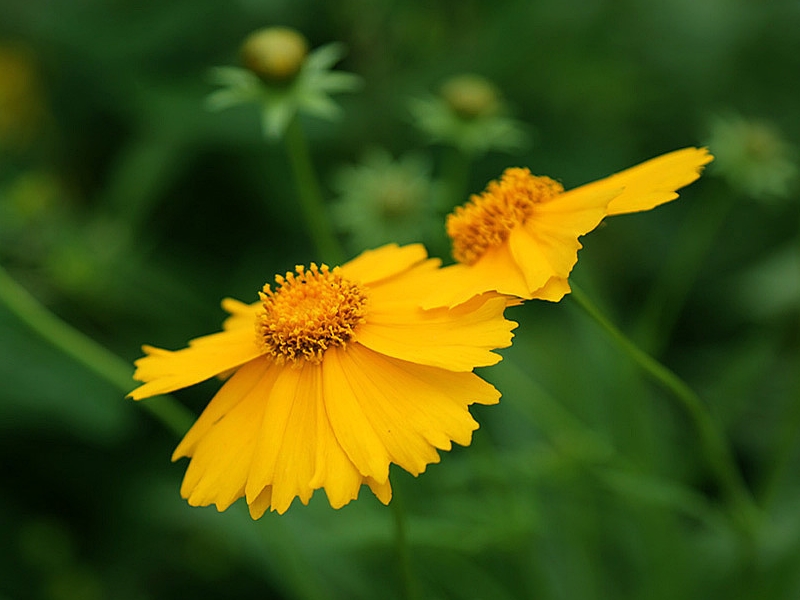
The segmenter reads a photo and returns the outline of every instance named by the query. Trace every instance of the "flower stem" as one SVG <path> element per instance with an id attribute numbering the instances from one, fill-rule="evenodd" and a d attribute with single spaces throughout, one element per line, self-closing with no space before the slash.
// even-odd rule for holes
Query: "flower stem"
<path id="1" fill-rule="evenodd" d="M 461 204 L 467 200 L 469 184 L 469 179 L 471 162 L 470 157 L 457 148 L 447 148 L 443 158 L 442 169 L 443 178 L 445 182 L 447 195 L 445 204 L 442 208 L 444 213 L 448 213 L 456 206 Z"/>
<path id="2" fill-rule="evenodd" d="M 0 302 L 22 321 L 54 346 L 91 371 L 116 387 L 124 394 L 130 392 L 132 381 L 132 370 L 129 364 L 77 329 L 63 321 L 40 303 L 0 267 Z M 188 410 L 167 395 L 147 401 L 141 405 L 175 434 L 182 436 L 190 426 L 194 418 Z"/>
<path id="3" fill-rule="evenodd" d="M 673 372 L 639 348 L 615 326 L 596 308 L 583 291 L 571 282 L 572 292 L 571 296 L 586 313 L 601 326 L 612 340 L 641 368 L 654 379 L 672 393 L 686 413 L 697 431 L 710 468 L 715 476 L 722 491 L 726 496 L 740 524 L 746 531 L 750 532 L 758 510 L 736 464 L 731 450 L 725 438 L 700 398 L 688 385 Z"/>
<path id="4" fill-rule="evenodd" d="M 344 258 L 344 254 L 327 217 L 320 185 L 314 169 L 306 139 L 299 120 L 295 116 L 288 126 L 285 135 L 285 142 L 293 174 L 297 188 L 299 201 L 309 233 L 322 260 L 328 261 L 334 265 L 342 264 Z"/>
<path id="5" fill-rule="evenodd" d="M 395 543 L 401 579 L 403 583 L 404 593 L 405 600 L 414 600 L 419 597 L 418 590 L 411 563 L 411 555 L 407 532 L 407 519 L 404 507 L 397 493 L 397 486 L 395 486 L 392 500 L 390 503 L 394 518 L 395 532 Z"/>

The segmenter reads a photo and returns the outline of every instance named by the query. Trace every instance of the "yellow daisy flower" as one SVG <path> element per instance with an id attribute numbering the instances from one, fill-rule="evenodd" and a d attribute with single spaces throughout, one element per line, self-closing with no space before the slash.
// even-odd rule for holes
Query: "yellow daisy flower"
<path id="1" fill-rule="evenodd" d="M 678 197 L 676 190 L 689 184 L 699 177 L 703 166 L 714 159 L 705 148 L 685 148 L 655 158 L 604 179 L 566 191 L 560 183 L 548 177 L 533 176 L 526 168 L 507 168 L 499 181 L 492 181 L 480 195 L 473 195 L 467 203 L 448 215 L 447 232 L 452 241 L 453 256 L 459 263 L 441 270 L 446 283 L 436 287 L 425 301 L 423 306 L 454 306 L 477 294 L 490 290 L 524 299 L 534 298 L 557 301 L 570 291 L 568 277 L 577 260 L 577 252 L 582 247 L 577 238 L 595 229 L 605 216 L 648 210 Z"/>
<path id="2" fill-rule="evenodd" d="M 516 323 L 504 319 L 505 299 L 495 294 L 479 295 L 454 308 L 421 309 L 418 305 L 441 261 L 428 259 L 424 248 L 417 244 L 401 247 L 390 245 L 366 252 L 338 268 L 312 265 L 276 278 L 276 287 L 265 285 L 258 302 L 249 305 L 227 298 L 222 305 L 230 314 L 221 331 L 192 341 L 186 349 L 171 351 L 145 346 L 146 356 L 136 361 L 135 379 L 146 382 L 129 395 L 136 400 L 186 387 L 218 375 L 230 376 L 177 447 L 172 458 L 191 457 L 180 493 L 194 507 L 215 504 L 220 512 L 244 496 L 253 518 L 260 518 L 268 508 L 283 514 L 297 496 L 305 505 L 315 489 L 324 488 L 331 506 L 338 508 L 356 498 L 363 483 L 385 504 L 390 501 L 389 465 L 393 462 L 416 476 L 439 459 L 438 450 L 449 450 L 452 442 L 467 446 L 477 425 L 467 409 L 471 403 L 497 404 L 500 392 L 472 372 L 474 367 L 492 365 L 502 358 L 491 350 L 509 346 Z"/>

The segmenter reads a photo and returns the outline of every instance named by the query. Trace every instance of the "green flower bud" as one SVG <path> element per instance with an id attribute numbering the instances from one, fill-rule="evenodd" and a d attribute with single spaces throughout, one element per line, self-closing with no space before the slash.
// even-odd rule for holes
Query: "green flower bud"
<path id="1" fill-rule="evenodd" d="M 461 117 L 467 119 L 489 116 L 496 113 L 500 106 L 499 92 L 491 82 L 480 76 L 471 74 L 466 74 L 451 78 L 442 85 L 440 92 L 442 97 L 452 110 Z"/>
<path id="2" fill-rule="evenodd" d="M 241 49 L 241 55 L 244 66 L 267 82 L 286 82 L 291 80 L 300 70 L 309 51 L 309 45 L 305 37 L 293 29 L 282 27 L 271 27 L 259 30 L 249 35 L 245 40 Z"/>
<path id="3" fill-rule="evenodd" d="M 431 166 L 425 159 L 411 154 L 396 160 L 387 150 L 375 149 L 367 153 L 359 164 L 344 166 L 337 171 L 332 183 L 338 197 L 333 206 L 332 215 L 337 228 L 346 235 L 348 243 L 353 249 L 378 246 L 389 242 L 408 243 L 425 240 L 434 236 L 441 230 L 440 218 L 436 212 L 437 201 L 440 194 L 439 186 L 431 179 Z"/>
<path id="4" fill-rule="evenodd" d="M 795 149 L 786 142 L 777 128 L 770 123 L 745 118 L 738 115 L 728 115 L 723 117 L 716 117 L 710 122 L 708 145 L 716 157 L 714 171 L 724 177 L 734 189 L 759 200 L 788 199 L 791 195 L 800 173 L 795 157 Z"/>

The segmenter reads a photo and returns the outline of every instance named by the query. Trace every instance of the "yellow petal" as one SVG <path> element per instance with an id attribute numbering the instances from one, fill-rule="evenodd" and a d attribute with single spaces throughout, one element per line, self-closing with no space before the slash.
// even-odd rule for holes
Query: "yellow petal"
<path id="1" fill-rule="evenodd" d="M 624 188 L 622 193 L 611 201 L 608 207 L 608 215 L 620 214 L 648 210 L 678 197 L 676 191 L 698 179 L 704 165 L 712 161 L 713 157 L 706 148 L 696 148 L 690 147 L 664 154 L 606 178 L 572 190 L 592 190 Z"/>
<path id="2" fill-rule="evenodd" d="M 272 486 L 272 509 L 281 514 L 287 510 L 296 496 L 303 504 L 307 504 L 313 493 L 312 479 L 315 475 L 318 440 L 315 434 L 319 429 L 317 419 L 324 414 L 321 379 L 321 364 L 306 362 L 301 367 L 288 369 L 292 374 L 285 383 L 287 391 L 293 390 L 291 413 L 287 422 L 284 438 L 277 458 Z M 279 393 L 283 382 L 279 381 L 273 393 Z M 262 437 L 263 442 L 262 447 L 269 445 L 272 441 Z"/>
<path id="3" fill-rule="evenodd" d="M 496 295 L 480 295 L 452 308 L 416 309 L 401 311 L 391 307 L 385 310 L 376 303 L 370 306 L 367 322 L 359 326 L 356 337 L 358 343 L 382 354 L 403 360 L 455 371 L 469 371 L 478 366 L 486 366 L 499 362 L 502 357 L 491 350 L 510 346 L 513 335 L 511 331 L 517 324 L 502 318 L 507 299 Z"/>
<path id="4" fill-rule="evenodd" d="M 499 246 L 490 249 L 473 265 L 454 264 L 441 270 L 441 280 L 429 290 L 421 303 L 422 308 L 432 308 L 442 306 L 453 307 L 468 300 L 474 296 L 493 291 L 504 294 L 526 298 L 529 288 L 522 270 L 512 256 L 509 244 L 507 242 Z"/>
<path id="5" fill-rule="evenodd" d="M 567 278 L 552 277 L 543 287 L 533 292 L 532 297 L 536 299 L 544 300 L 554 302 L 558 302 L 567 294 L 571 291 Z"/>
<path id="6" fill-rule="evenodd" d="M 262 491 L 248 506 L 251 518 L 255 520 L 260 519 L 271 505 L 272 491 L 271 486 L 267 486 Z"/>
<path id="7" fill-rule="evenodd" d="M 181 487 L 181 494 L 192 506 L 205 506 L 214 503 L 219 510 L 224 510 L 237 499 L 243 495 L 248 476 L 249 466 L 258 441 L 259 427 L 265 407 L 256 387 L 211 426 L 192 448 L 192 456 Z"/>
<path id="8" fill-rule="evenodd" d="M 258 442 L 249 471 L 245 492 L 248 503 L 252 503 L 267 485 L 272 487 L 271 508 L 280 513 L 285 511 L 297 495 L 303 503 L 307 503 L 313 491 L 309 484 L 314 471 L 316 416 L 316 403 L 321 400 L 320 387 L 319 365 L 303 361 L 297 366 L 281 367 L 271 388 L 265 389 L 259 401 L 264 405 L 263 418 L 254 426 L 258 431 Z"/>
<path id="9" fill-rule="evenodd" d="M 424 471 L 426 465 L 440 460 L 436 449 L 450 450 L 451 441 L 468 446 L 473 431 L 479 427 L 466 408 L 473 403 L 493 404 L 499 401 L 499 394 L 495 388 L 472 373 L 456 373 L 432 367 L 391 359 L 354 344 L 344 350 L 336 349 L 326 354 L 324 370 L 326 405 L 333 429 L 343 448 L 363 474 L 370 476 L 360 465 L 376 446 L 382 449 L 382 455 L 414 475 Z M 369 445 L 365 448 L 363 438 L 358 436 L 359 430 L 369 431 Z M 378 482 L 386 481 L 381 472 Z M 357 427 L 352 424 L 354 420 L 361 424 Z"/>
<path id="10" fill-rule="evenodd" d="M 129 396 L 136 400 L 160 394 L 166 393 L 198 383 L 243 364 L 259 356 L 262 352 L 256 343 L 253 329 L 236 328 L 202 337 L 191 341 L 188 348 L 176 351 L 170 351 L 148 346 L 142 347 L 147 355 L 134 362 L 137 368 L 134 374 L 135 379 L 146 383 L 132 391 Z"/>
<path id="11" fill-rule="evenodd" d="M 256 397 L 260 396 L 271 387 L 279 368 L 264 358 L 259 358 L 247 363 L 237 370 L 215 395 L 175 449 L 172 456 L 173 461 L 185 456 L 192 456 L 197 445 L 216 424 L 238 404 L 252 393 Z"/>
<path id="12" fill-rule="evenodd" d="M 511 232 L 508 243 L 512 258 L 518 269 L 522 272 L 525 279 L 525 289 L 521 297 L 530 298 L 534 291 L 544 286 L 550 278 L 557 276 L 565 270 L 567 273 L 577 259 L 577 251 L 581 246 L 576 237 L 554 241 L 549 237 L 533 231 L 533 227 L 521 226 Z M 572 265 L 565 267 L 564 252 L 569 256 L 570 252 L 575 255 Z"/>
<path id="13" fill-rule="evenodd" d="M 387 481 L 390 457 L 381 439 L 366 416 L 361 406 L 362 402 L 368 402 L 369 398 L 364 397 L 361 381 L 369 377 L 369 373 L 353 372 L 353 368 L 346 370 L 342 363 L 348 358 L 344 350 L 334 348 L 326 352 L 323 362 L 323 395 L 327 416 L 338 441 L 351 461 L 363 476 L 370 477 L 380 483 Z M 355 350 L 358 344 L 351 344 L 349 351 Z"/>
<path id="14" fill-rule="evenodd" d="M 374 283 L 402 272 L 414 265 L 423 261 L 427 258 L 427 252 L 422 244 L 413 244 L 400 247 L 396 244 L 389 244 L 376 249 L 366 251 L 354 259 L 341 266 L 342 275 L 348 279 L 365 284 Z"/>
<path id="15" fill-rule="evenodd" d="M 223 329 L 228 330 L 239 328 L 253 328 L 258 311 L 261 310 L 261 302 L 256 302 L 247 304 L 231 298 L 225 298 L 221 303 L 224 310 L 231 314 L 223 323 Z"/>
<path id="16" fill-rule="evenodd" d="M 544 287 L 551 278 L 566 279 L 577 261 L 577 252 L 582 247 L 578 238 L 596 227 L 603 219 L 608 203 L 620 193 L 619 189 L 601 190 L 572 191 L 557 195 L 538 206 L 536 212 L 522 225 L 516 227 L 509 234 L 508 245 L 514 262 L 524 276 L 527 288 L 523 294 L 516 294 L 523 298 L 532 298 L 538 290 Z M 510 293 L 506 290 L 497 290 L 503 293 Z"/>
<path id="17" fill-rule="evenodd" d="M 316 440 L 316 454 L 315 471 L 310 483 L 314 489 L 324 488 L 330 505 L 334 508 L 340 508 L 352 500 L 357 498 L 362 484 L 365 483 L 365 479 L 347 456 L 336 438 L 329 420 L 324 401 L 319 401 L 318 405 Z"/>
<path id="18" fill-rule="evenodd" d="M 368 294 L 371 306 L 380 306 L 382 310 L 401 310 L 419 307 L 420 297 L 426 295 L 431 287 L 439 287 L 442 283 L 438 278 L 443 269 L 439 268 L 441 261 L 437 259 L 430 259 L 417 264 L 398 275 L 369 285 Z"/>
<path id="19" fill-rule="evenodd" d="M 390 503 L 392 496 L 392 491 L 389 479 L 384 483 L 379 483 L 371 478 L 364 478 L 367 484 L 375 496 L 385 505 Z"/>

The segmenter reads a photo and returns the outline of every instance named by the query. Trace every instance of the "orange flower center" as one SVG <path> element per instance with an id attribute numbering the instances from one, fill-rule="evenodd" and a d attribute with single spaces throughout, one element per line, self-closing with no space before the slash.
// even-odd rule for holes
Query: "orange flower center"
<path id="1" fill-rule="evenodd" d="M 501 245 L 507 238 L 514 228 L 525 223 L 535 211 L 536 205 L 563 192 L 563 186 L 551 178 L 542 176 L 533 176 L 527 168 L 509 168 L 504 171 L 500 180 L 491 181 L 480 195 L 473 195 L 465 205 L 458 207 L 447 218 L 447 232 L 452 241 L 452 255 L 458 262 L 469 265 L 474 264 L 491 248 Z"/>
<path id="2" fill-rule="evenodd" d="M 263 309 L 258 315 L 256 323 L 257 341 L 280 365 L 287 361 L 295 362 L 302 359 L 317 363 L 321 362 L 324 352 L 331 347 L 344 347 L 354 336 L 357 325 L 363 322 L 367 297 L 360 286 L 342 277 L 337 267 L 331 270 L 325 264 L 320 267 L 312 263 L 309 269 L 297 265 L 296 274 L 288 271 L 285 277 L 278 275 L 275 279 L 277 286 L 274 292 L 267 283 L 259 294 Z"/>

